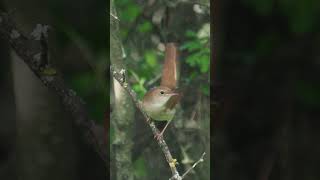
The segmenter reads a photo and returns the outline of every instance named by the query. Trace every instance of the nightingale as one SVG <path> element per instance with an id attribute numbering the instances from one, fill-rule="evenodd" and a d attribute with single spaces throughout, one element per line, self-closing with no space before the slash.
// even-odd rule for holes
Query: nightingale
<path id="1" fill-rule="evenodd" d="M 153 120 L 160 121 L 168 121 L 163 129 L 159 134 L 155 136 L 156 140 L 162 137 L 164 132 L 174 116 L 176 111 L 176 106 L 181 98 L 181 94 L 177 90 L 177 85 L 179 73 L 179 66 L 177 45 L 174 43 L 167 43 L 165 46 L 165 58 L 162 71 L 162 76 L 160 86 L 150 89 L 144 96 L 142 102 L 143 107 L 145 111 Z"/>

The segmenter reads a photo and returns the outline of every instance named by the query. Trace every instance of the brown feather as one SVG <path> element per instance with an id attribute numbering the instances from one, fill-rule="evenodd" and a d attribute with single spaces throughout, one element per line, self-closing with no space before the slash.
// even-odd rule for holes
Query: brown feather
<path id="1" fill-rule="evenodd" d="M 173 90 L 174 89 L 176 89 L 178 85 L 179 67 L 178 52 L 177 45 L 174 43 L 167 43 L 165 49 L 165 58 L 163 66 L 162 77 L 161 82 L 161 86 L 164 86 L 169 88 Z"/>
<path id="2" fill-rule="evenodd" d="M 181 94 L 173 96 L 167 101 L 166 105 L 167 109 L 171 109 L 170 110 L 174 108 L 175 108 L 176 104 L 178 104 L 180 100 L 181 96 Z"/>

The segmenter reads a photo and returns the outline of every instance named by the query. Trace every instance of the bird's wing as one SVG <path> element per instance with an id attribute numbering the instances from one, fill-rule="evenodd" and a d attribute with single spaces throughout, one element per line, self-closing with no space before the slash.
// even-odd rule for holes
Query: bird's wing
<path id="1" fill-rule="evenodd" d="M 166 109 L 173 109 L 176 105 L 177 104 L 178 104 L 182 95 L 180 94 L 178 95 L 172 96 L 167 102 L 165 106 L 166 107 L 168 108 Z"/>

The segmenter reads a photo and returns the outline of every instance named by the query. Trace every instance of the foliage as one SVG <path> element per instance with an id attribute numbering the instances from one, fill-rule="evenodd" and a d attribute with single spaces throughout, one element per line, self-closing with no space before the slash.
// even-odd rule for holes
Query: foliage
<path id="1" fill-rule="evenodd" d="M 210 33 L 210 25 L 209 23 L 205 23 L 202 27 L 197 33 L 191 30 L 187 30 L 185 35 L 189 40 L 184 43 L 181 47 L 180 50 L 185 50 L 190 53 L 186 59 L 186 63 L 190 66 L 193 67 L 198 71 L 194 71 L 189 75 L 188 79 L 192 80 L 196 77 L 202 76 L 200 75 L 202 74 L 206 74 L 208 75 L 210 64 L 210 51 L 209 47 Z M 205 95 L 209 95 L 209 86 L 206 82 L 205 84 L 201 84 L 200 89 Z"/>
<path id="2" fill-rule="evenodd" d="M 144 84 L 146 80 L 145 78 L 140 76 L 140 78 L 134 71 L 130 71 L 130 72 L 132 75 L 133 76 L 136 78 L 137 82 L 133 84 L 132 89 L 133 87 L 133 90 L 137 93 L 139 98 L 143 98 L 142 97 L 146 92 L 147 91 L 144 86 Z"/>
<path id="3" fill-rule="evenodd" d="M 133 165 L 135 170 L 134 174 L 137 179 L 141 179 L 146 177 L 147 173 L 147 171 L 145 171 L 146 167 L 146 163 L 143 156 L 140 156 L 134 163 Z"/>

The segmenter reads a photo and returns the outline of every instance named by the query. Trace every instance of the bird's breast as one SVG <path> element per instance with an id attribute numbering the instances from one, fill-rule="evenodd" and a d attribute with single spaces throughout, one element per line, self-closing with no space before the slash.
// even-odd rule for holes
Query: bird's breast
<path id="1" fill-rule="evenodd" d="M 164 104 L 156 103 L 152 103 L 154 104 L 148 105 L 144 104 L 144 108 L 146 112 L 152 119 L 160 121 L 167 121 L 172 120 L 175 113 L 175 108 L 171 109 L 169 109 L 165 108 Z"/>

